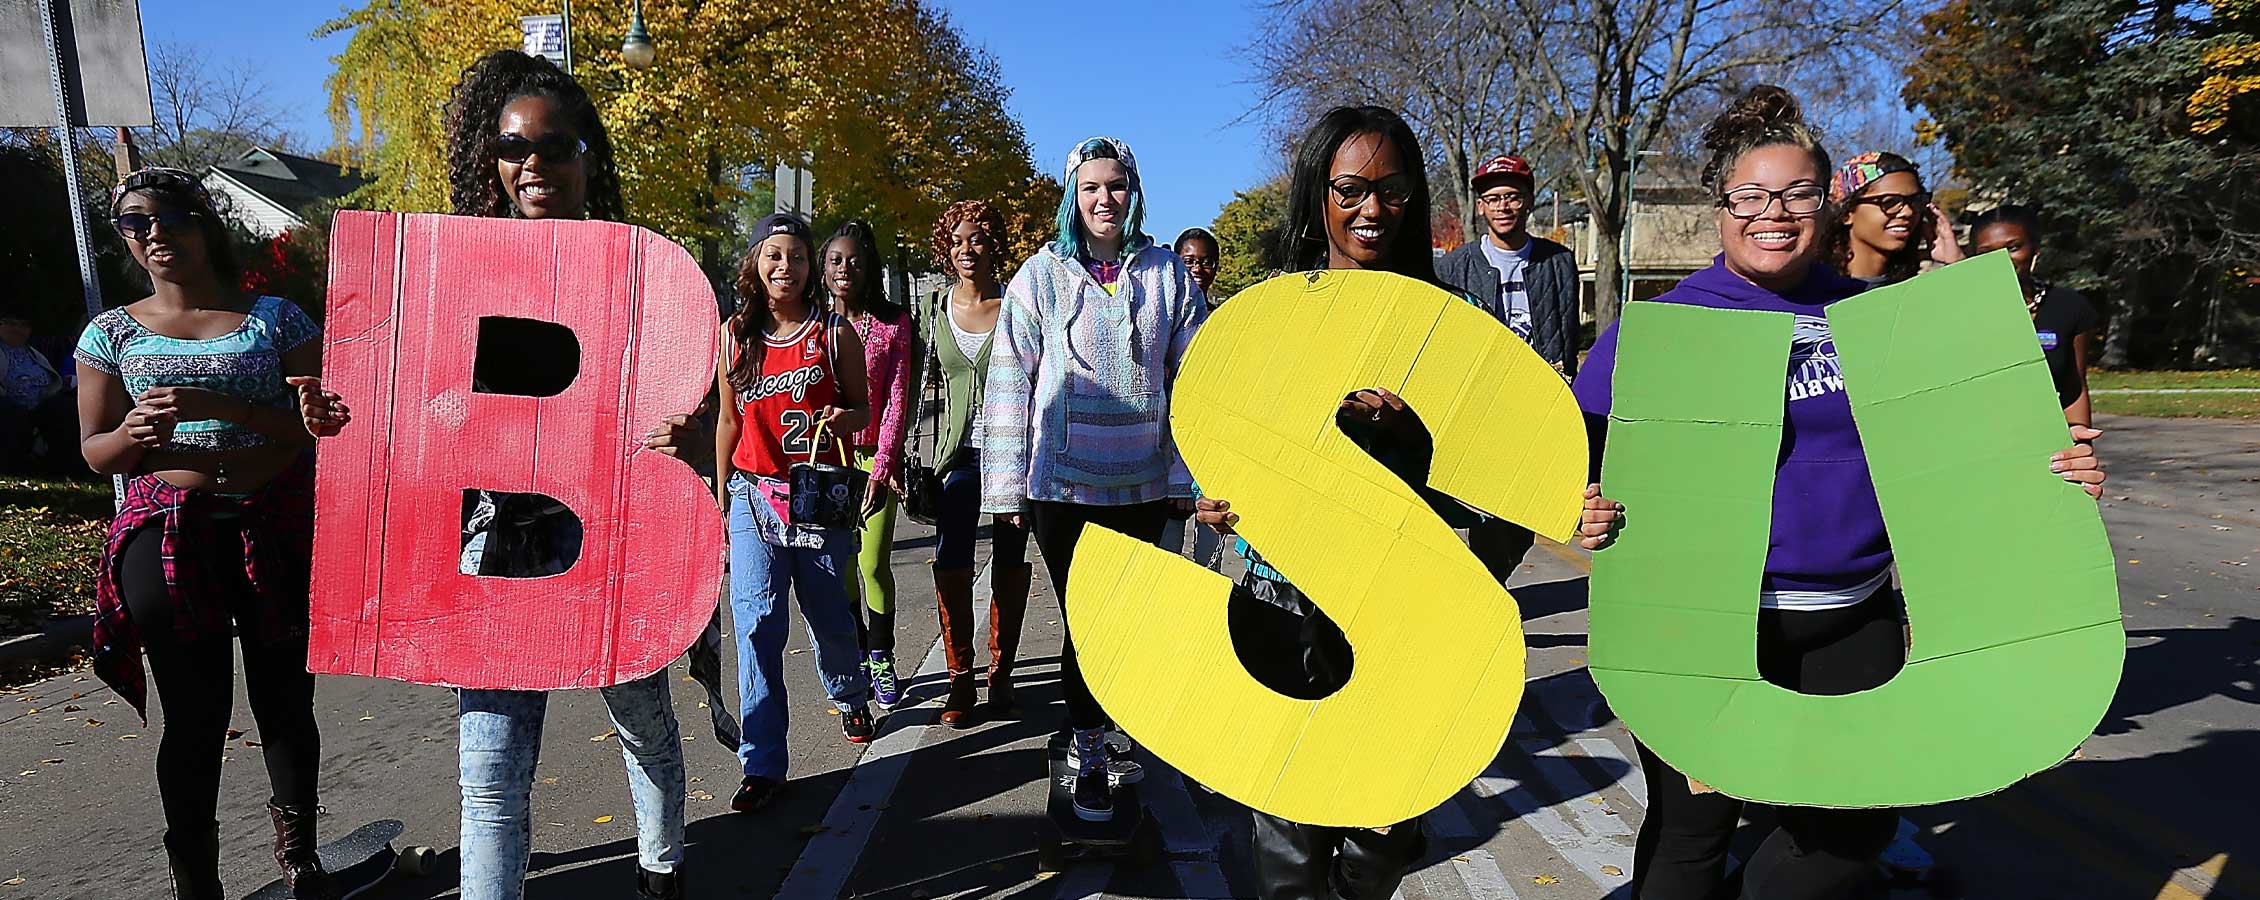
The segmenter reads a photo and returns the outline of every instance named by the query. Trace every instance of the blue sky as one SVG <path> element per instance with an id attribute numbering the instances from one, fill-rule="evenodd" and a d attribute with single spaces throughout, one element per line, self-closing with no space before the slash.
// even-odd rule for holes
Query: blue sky
<path id="1" fill-rule="evenodd" d="M 1078 21 L 1056 3 L 1015 0 L 947 0 L 943 4 L 969 40 L 996 55 L 1013 93 L 1012 107 L 1033 143 L 1039 169 L 1058 170 L 1070 145 L 1087 136 L 1106 133 L 1128 142 L 1138 156 L 1148 192 L 1147 230 L 1166 242 L 1184 227 L 1208 224 L 1234 191 L 1251 185 L 1282 168 L 1257 124 L 1228 125 L 1248 108 L 1254 95 L 1237 50 L 1257 26 L 1260 3 L 1252 0 L 1152 0 L 1124 7 L 1100 6 L 1106 16 Z M 318 149 L 331 144 L 323 83 L 345 39 L 313 40 L 310 33 L 338 9 L 332 3 L 289 0 L 145 0 L 142 5 L 146 41 L 187 43 L 226 61 L 251 61 L 264 72 L 288 125 L 303 143 Z"/>

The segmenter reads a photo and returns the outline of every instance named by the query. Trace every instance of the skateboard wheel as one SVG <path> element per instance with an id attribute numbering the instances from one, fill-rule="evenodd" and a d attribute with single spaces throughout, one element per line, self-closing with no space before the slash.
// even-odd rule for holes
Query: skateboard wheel
<path id="1" fill-rule="evenodd" d="M 427 846 L 409 846 L 399 853 L 399 868 L 408 875 L 415 877 L 422 877 L 430 872 L 435 855 L 433 849 Z"/>

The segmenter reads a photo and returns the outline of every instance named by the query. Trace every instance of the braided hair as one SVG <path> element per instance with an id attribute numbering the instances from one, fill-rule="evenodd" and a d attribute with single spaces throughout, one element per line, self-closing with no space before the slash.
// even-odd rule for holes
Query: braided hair
<path id="1" fill-rule="evenodd" d="M 575 79 L 550 62 L 511 48 L 488 53 L 464 70 L 447 106 L 445 123 L 450 203 L 456 215 L 508 218 L 519 216 L 497 173 L 497 159 L 490 146 L 505 106 L 517 99 L 530 96 L 546 97 L 559 105 L 588 149 L 581 155 L 587 178 L 586 214 L 592 219 L 619 221 L 624 218 L 624 206 L 612 147 L 595 105 Z"/>
<path id="2" fill-rule="evenodd" d="M 907 310 L 887 295 L 885 276 L 875 233 L 868 223 L 859 219 L 852 219 L 841 224 L 825 242 L 813 248 L 816 256 L 812 261 L 811 281 L 820 284 L 828 282 L 829 270 L 823 258 L 832 242 L 844 239 L 850 242 L 865 262 L 860 283 L 856 285 L 847 304 L 849 314 L 870 314 L 880 320 L 892 320 Z"/>

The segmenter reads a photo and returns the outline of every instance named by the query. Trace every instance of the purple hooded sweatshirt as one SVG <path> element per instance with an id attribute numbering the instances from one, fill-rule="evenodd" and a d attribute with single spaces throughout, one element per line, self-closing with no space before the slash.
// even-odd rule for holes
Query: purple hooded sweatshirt
<path id="1" fill-rule="evenodd" d="M 1788 312 L 1796 315 L 1786 379 L 1785 426 L 1772 500 L 1771 540 L 1761 589 L 1768 591 L 1844 591 L 1872 580 L 1893 562 L 1879 505 L 1852 415 L 1824 309 L 1832 303 L 1858 293 L 1867 286 L 1816 264 L 1802 286 L 1782 296 L 1731 273 L 1716 257 L 1710 267 L 1692 274 L 1667 293 L 1645 302 L 1666 302 L 1714 308 Z M 1584 412 L 1605 417 L 1610 409 L 1617 344 L 1616 325 L 1612 325 L 1598 337 L 1574 384 L 1574 392 Z M 1688 348 L 1691 364 L 1700 365 L 1703 348 Z"/>

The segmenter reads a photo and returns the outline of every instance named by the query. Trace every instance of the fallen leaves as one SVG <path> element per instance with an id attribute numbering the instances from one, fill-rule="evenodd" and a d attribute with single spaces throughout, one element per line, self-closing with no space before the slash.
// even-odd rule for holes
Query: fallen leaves
<path id="1" fill-rule="evenodd" d="M 589 742 L 600 743 L 617 736 L 617 730 L 610 730 L 591 738 Z"/>
<path id="2" fill-rule="evenodd" d="M 1624 873 L 1622 869 L 1616 866 L 1610 865 L 1604 865 L 1599 869 L 1603 874 L 1608 876 L 1615 877 L 1622 876 Z"/>
<path id="3" fill-rule="evenodd" d="M 594 818 L 593 822 L 600 825 L 604 824 L 608 824 L 614 820 L 614 816 L 610 815 L 605 815 Z"/>
<path id="4" fill-rule="evenodd" d="M 1541 874 L 1532 877 L 1533 883 L 1539 885 L 1556 885 L 1560 883 L 1560 878 L 1549 874 Z"/>

